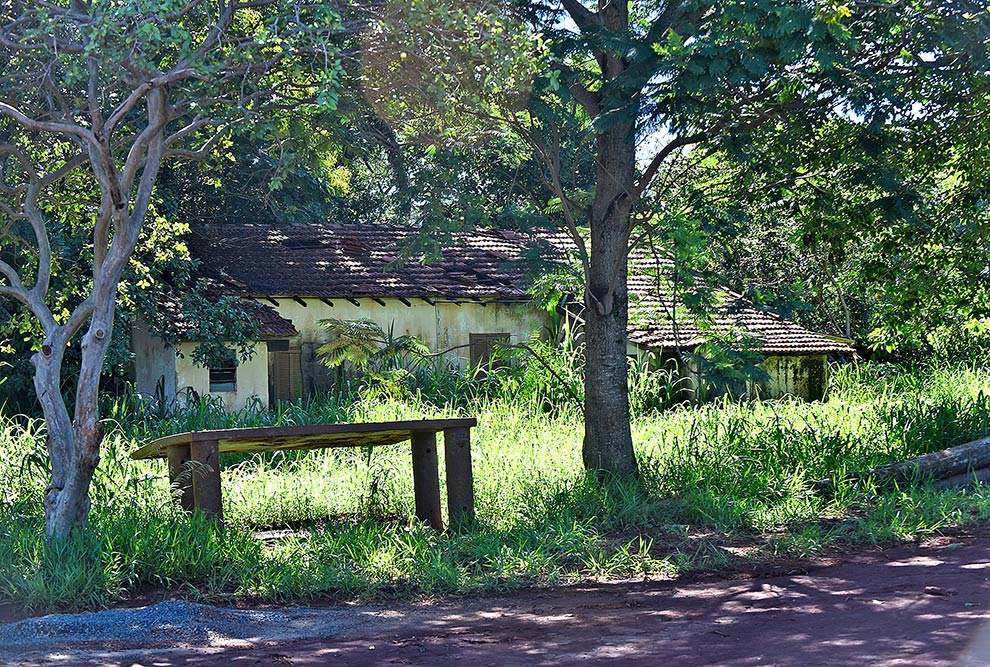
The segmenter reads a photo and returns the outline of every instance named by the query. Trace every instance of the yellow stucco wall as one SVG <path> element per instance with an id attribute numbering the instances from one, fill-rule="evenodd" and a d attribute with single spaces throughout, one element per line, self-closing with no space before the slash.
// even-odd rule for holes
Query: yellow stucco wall
<path id="1" fill-rule="evenodd" d="M 762 398 L 780 398 L 786 396 L 792 396 L 811 401 L 823 398 L 829 370 L 826 355 L 783 355 L 766 357 L 760 365 L 767 373 L 769 381 L 759 383 L 747 383 L 746 390 L 751 395 L 758 395 Z M 687 400 L 704 400 L 718 394 L 718 390 L 711 396 L 703 395 L 711 392 L 710 388 L 702 392 L 701 379 L 697 363 L 691 360 L 675 361 L 683 398 Z M 649 352 L 646 348 L 631 344 L 627 348 L 628 355 L 643 359 Z M 651 359 L 656 367 L 660 366 L 659 354 Z"/>
<path id="2" fill-rule="evenodd" d="M 370 299 L 358 299 L 358 306 L 341 299 L 333 299 L 334 308 L 317 299 L 305 299 L 306 307 L 291 299 L 277 298 L 278 306 L 273 306 L 281 316 L 292 321 L 299 333 L 301 342 L 325 343 L 326 337 L 318 322 L 322 319 L 332 318 L 343 320 L 370 319 L 387 332 L 394 322 L 393 335 L 413 335 L 426 343 L 433 352 L 468 344 L 470 333 L 510 333 L 512 342 L 527 341 L 534 333 L 541 334 L 546 322 L 545 313 L 528 304 L 435 303 L 431 305 L 419 299 L 410 299 L 410 307 L 395 299 L 382 299 L 384 306 Z M 463 369 L 469 358 L 469 348 L 463 348 L 446 355 Z"/>
<path id="3" fill-rule="evenodd" d="M 508 333 L 512 343 L 524 342 L 534 335 L 545 336 L 544 328 L 547 322 L 544 313 L 531 306 L 495 304 L 484 306 L 477 304 L 463 304 L 459 306 L 453 304 L 443 303 L 437 305 L 439 324 L 439 339 L 436 345 L 437 349 L 447 349 L 468 344 L 472 333 Z M 466 346 L 451 352 L 447 357 L 460 359 L 458 365 L 464 369 L 470 360 L 470 350 Z"/>
<path id="4" fill-rule="evenodd" d="M 322 343 L 327 339 L 318 322 L 322 319 L 332 318 L 344 320 L 370 319 L 387 331 L 394 324 L 394 335 L 412 335 L 422 339 L 434 352 L 468 344 L 471 333 L 509 333 L 513 343 L 527 340 L 534 334 L 542 334 L 547 318 L 542 311 L 526 304 L 493 304 L 463 303 L 459 306 L 451 303 L 430 304 L 411 298 L 409 307 L 396 299 L 384 299 L 385 307 L 370 299 L 360 299 L 357 306 L 345 300 L 333 299 L 333 308 L 318 299 L 305 299 L 305 307 L 294 300 L 278 298 L 278 307 L 272 306 L 283 317 L 290 320 L 300 333 L 293 344 Z M 254 356 L 237 367 L 237 392 L 218 393 L 229 410 L 241 409 L 251 397 L 256 397 L 266 406 L 269 400 L 269 359 L 266 344 L 256 345 Z M 191 356 L 195 343 L 181 343 L 177 348 L 178 355 L 175 362 L 176 388 L 179 393 L 191 389 L 202 395 L 209 393 L 209 370 L 193 363 Z M 470 349 L 466 347 L 449 352 L 446 359 L 464 369 L 470 357 Z M 273 305 L 267 300 L 261 303 Z"/>
<path id="5" fill-rule="evenodd" d="M 436 336 L 435 308 L 417 299 L 409 301 L 412 305 L 408 307 L 396 300 L 382 300 L 386 303 L 384 307 L 370 299 L 358 299 L 359 307 L 343 299 L 333 299 L 334 308 L 317 299 L 304 299 L 305 307 L 293 300 L 278 298 L 276 307 L 266 300 L 260 302 L 272 307 L 283 317 L 291 321 L 298 331 L 302 342 L 325 342 L 326 337 L 318 324 L 319 320 L 331 318 L 342 320 L 370 319 L 387 331 L 393 320 L 395 321 L 394 335 L 413 335 L 423 340 L 432 347 Z"/>
<path id="6" fill-rule="evenodd" d="M 268 354 L 266 345 L 262 343 L 255 346 L 253 356 L 248 361 L 241 361 L 237 368 L 236 383 L 237 388 L 236 392 L 222 392 L 213 394 L 222 398 L 228 410 L 238 410 L 244 407 L 250 398 L 256 397 L 264 406 L 268 405 L 269 395 L 268 372 Z M 192 389 L 199 394 L 204 395 L 209 393 L 209 371 L 193 362 L 191 355 L 197 343 L 181 343 L 177 346 L 176 371 L 176 386 L 179 393 Z"/>

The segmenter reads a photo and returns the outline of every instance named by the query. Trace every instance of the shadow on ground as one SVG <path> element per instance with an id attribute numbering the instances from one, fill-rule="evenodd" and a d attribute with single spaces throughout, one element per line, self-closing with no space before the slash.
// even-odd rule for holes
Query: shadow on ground
<path id="1" fill-rule="evenodd" d="M 12 665 L 38 665 L 174 667 L 196 665 L 427 665 L 434 667 L 479 665 L 518 666 L 601 664 L 660 667 L 773 665 L 778 667 L 943 666 L 976 667 L 990 664 L 990 537 L 962 537 L 848 557 L 843 564 L 790 575 L 726 581 L 650 582 L 583 586 L 443 602 L 321 610 L 331 620 L 319 630 L 286 635 L 284 627 L 237 637 L 237 632 L 208 633 L 198 646 L 180 642 L 129 643 L 126 636 L 79 646 L 52 636 L 52 644 L 11 655 L 0 642 L 0 665 L 6 656 Z"/>

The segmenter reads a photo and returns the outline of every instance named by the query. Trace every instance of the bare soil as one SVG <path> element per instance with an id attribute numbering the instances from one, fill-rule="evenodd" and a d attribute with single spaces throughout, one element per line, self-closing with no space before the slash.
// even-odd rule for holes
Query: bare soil
<path id="1" fill-rule="evenodd" d="M 832 564 L 780 563 L 759 573 L 696 577 L 689 580 L 606 583 L 545 590 L 526 590 L 499 596 L 371 606 L 334 606 L 321 609 L 282 608 L 288 617 L 306 619 L 312 629 L 277 627 L 245 637 L 208 632 L 200 643 L 131 641 L 122 624 L 120 635 L 81 643 L 59 640 L 14 654 L 0 652 L 1 665 L 97 667 L 141 667 L 292 665 L 421 665 L 435 667 L 562 665 L 610 665 L 664 667 L 724 666 L 729 667 L 881 666 L 974 667 L 990 666 L 990 535 L 963 533 L 920 543 L 841 555 Z"/>

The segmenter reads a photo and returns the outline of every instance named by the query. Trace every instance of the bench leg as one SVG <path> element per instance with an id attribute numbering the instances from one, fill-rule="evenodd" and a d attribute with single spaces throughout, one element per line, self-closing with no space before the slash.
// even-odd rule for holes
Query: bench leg
<path id="1" fill-rule="evenodd" d="M 444 431 L 444 440 L 449 523 L 454 528 L 473 521 L 475 510 L 474 505 L 473 478 L 470 435 L 470 428 L 453 428 Z"/>
<path id="2" fill-rule="evenodd" d="M 222 521 L 222 502 L 218 444 L 216 441 L 194 441 L 190 446 L 190 454 L 193 461 L 193 491 L 195 508 L 210 516 Z"/>
<path id="3" fill-rule="evenodd" d="M 184 510 L 190 512 L 194 511 L 194 495 L 192 475 L 188 463 L 190 459 L 190 444 L 172 446 L 167 449 L 170 486 L 180 507 Z"/>
<path id="4" fill-rule="evenodd" d="M 443 525 L 440 506 L 440 495 L 438 461 L 435 432 L 414 432 L 411 437 L 412 443 L 412 461 L 416 515 L 418 519 L 427 523 L 436 530 L 443 530 Z"/>

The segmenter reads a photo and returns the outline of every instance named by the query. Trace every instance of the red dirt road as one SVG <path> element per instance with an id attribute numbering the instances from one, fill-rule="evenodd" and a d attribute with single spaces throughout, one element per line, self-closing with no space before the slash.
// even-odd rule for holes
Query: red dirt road
<path id="1" fill-rule="evenodd" d="M 385 607 L 391 614 L 355 607 L 354 615 L 365 617 L 333 636 L 287 642 L 234 643 L 207 648 L 161 647 L 141 654 L 138 646 L 106 646 L 87 654 L 53 656 L 21 664 L 143 667 L 293 665 L 423 665 L 428 667 L 590 665 L 673 667 L 727 666 L 821 667 L 990 666 L 990 538 L 965 536 L 847 557 L 842 564 L 784 575 L 744 579 L 630 583 L 571 587 L 545 591 L 522 591 L 511 595 Z"/>

